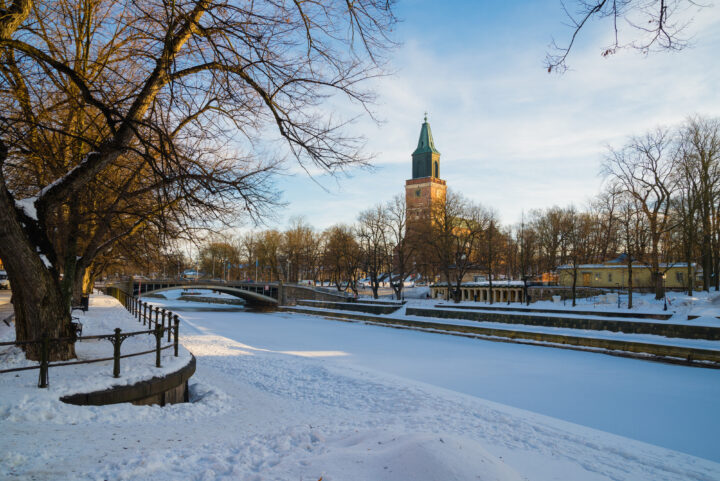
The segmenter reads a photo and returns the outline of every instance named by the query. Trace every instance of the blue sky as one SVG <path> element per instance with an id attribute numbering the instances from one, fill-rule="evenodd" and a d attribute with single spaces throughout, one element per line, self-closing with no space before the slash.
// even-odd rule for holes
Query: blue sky
<path id="1" fill-rule="evenodd" d="M 380 99 L 373 109 L 382 125 L 363 118 L 352 130 L 367 138 L 367 150 L 376 154 L 373 171 L 357 169 L 337 178 L 320 175 L 313 179 L 295 168 L 277 180 L 287 206 L 279 211 L 274 226 L 283 228 L 292 216 L 303 216 L 319 230 L 339 222 L 352 223 L 360 211 L 404 193 L 404 183 L 411 173 L 411 153 L 415 148 L 425 110 L 428 114 L 436 145 L 441 154 L 441 175 L 449 187 L 482 204 L 495 209 L 505 224 L 518 223 L 522 211 L 572 203 L 580 207 L 601 188 L 600 163 L 609 145 L 620 146 L 628 136 L 662 125 L 674 125 L 693 113 L 712 116 L 720 115 L 720 64 L 717 59 L 720 42 L 720 7 L 693 12 L 693 47 L 678 53 L 657 53 L 646 56 L 630 49 L 604 59 L 599 52 L 609 43 L 610 27 L 596 22 L 584 31 L 569 61 L 571 70 L 563 75 L 547 74 L 542 65 L 551 38 L 561 41 L 569 38 L 559 0 L 487 2 L 465 1 L 398 0 L 397 12 L 402 21 L 397 30 L 397 38 L 402 44 L 392 56 L 391 66 L 397 73 L 374 82 Z"/>

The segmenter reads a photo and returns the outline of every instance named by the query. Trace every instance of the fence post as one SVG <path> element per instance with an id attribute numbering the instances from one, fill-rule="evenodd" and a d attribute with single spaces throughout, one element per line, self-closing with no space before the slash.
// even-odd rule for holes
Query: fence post
<path id="1" fill-rule="evenodd" d="M 49 339 L 47 332 L 44 332 L 41 339 L 41 352 L 40 369 L 38 387 L 41 388 L 48 388 L 48 379 Z"/>
<path id="2" fill-rule="evenodd" d="M 146 324 L 147 314 L 148 303 L 146 302 L 145 301 L 144 305 L 142 321 L 144 326 Z"/>
<path id="3" fill-rule="evenodd" d="M 169 310 L 168 315 L 167 328 L 168 334 L 167 341 L 169 342 L 173 339 L 171 339 L 173 320 L 173 314 Z M 177 319 L 177 315 L 175 315 L 176 320 Z"/>
<path id="4" fill-rule="evenodd" d="M 165 327 L 166 309 L 162 308 L 161 323 L 162 328 L 164 329 Z"/>
<path id="5" fill-rule="evenodd" d="M 114 336 L 112 341 L 114 345 L 114 354 L 113 377 L 117 378 L 120 377 L 120 356 L 121 334 L 121 328 L 114 328 Z"/>
<path id="6" fill-rule="evenodd" d="M 163 328 L 157 323 L 155 328 L 156 348 L 156 367 L 161 367 L 161 343 L 163 335 Z"/>
<path id="7" fill-rule="evenodd" d="M 157 305 L 155 308 L 155 325 L 159 324 L 158 323 L 158 320 L 160 309 L 159 305 L 158 307 Z"/>
<path id="8" fill-rule="evenodd" d="M 174 315 L 174 356 L 178 358 L 179 336 L 179 320 L 177 315 Z"/>

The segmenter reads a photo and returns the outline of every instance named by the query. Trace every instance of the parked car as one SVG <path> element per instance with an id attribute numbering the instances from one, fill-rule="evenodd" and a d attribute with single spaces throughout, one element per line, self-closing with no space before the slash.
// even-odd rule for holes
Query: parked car
<path id="1" fill-rule="evenodd" d="M 9 289 L 10 287 L 10 282 L 8 278 L 7 272 L 3 270 L 0 270 L 0 289 Z"/>

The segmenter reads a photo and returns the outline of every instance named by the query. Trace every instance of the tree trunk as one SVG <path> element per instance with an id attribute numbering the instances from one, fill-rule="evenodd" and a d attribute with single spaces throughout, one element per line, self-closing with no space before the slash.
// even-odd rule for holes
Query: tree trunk
<path id="1" fill-rule="evenodd" d="M 492 269 L 489 270 L 489 274 L 488 281 L 489 281 L 488 285 L 488 289 L 489 303 L 493 305 L 493 297 L 492 274 Z"/>
<path id="2" fill-rule="evenodd" d="M 572 293 L 572 307 L 576 307 L 576 294 L 577 276 L 577 272 L 578 268 L 575 264 L 573 267 L 573 272 Z"/>
<path id="3" fill-rule="evenodd" d="M 461 301 L 462 291 L 461 292 L 462 277 L 458 275 L 457 277 L 456 275 L 456 282 L 454 292 L 454 301 L 455 303 L 459 303 Z"/>
<path id="4" fill-rule="evenodd" d="M 651 264 L 653 280 L 655 287 L 655 300 L 662 300 L 664 296 L 663 280 L 660 274 L 660 270 L 659 266 L 660 262 L 660 256 L 659 247 L 661 234 L 658 232 L 658 228 L 656 222 L 650 222 L 651 232 L 652 230 L 651 239 L 652 244 L 651 249 Z"/>
<path id="5" fill-rule="evenodd" d="M 83 267 L 78 263 L 74 276 L 72 286 L 72 306 L 80 305 L 82 297 L 91 294 L 94 283 L 94 278 L 91 273 L 91 269 Z"/>
<path id="6" fill-rule="evenodd" d="M 33 341 L 46 334 L 51 338 L 64 338 L 73 336 L 69 307 L 58 282 L 56 272 L 51 272 L 45 265 L 30 237 L 26 233 L 17 215 L 13 199 L 6 187 L 0 170 L 0 255 L 12 286 L 15 317 L 16 341 Z M 50 360 L 67 360 L 75 357 L 74 341 L 59 343 L 51 342 Z M 29 344 L 23 346 L 28 360 L 40 360 L 40 344 Z M 0 169 L 7 155 L 5 145 L 0 142 Z"/>
<path id="7" fill-rule="evenodd" d="M 371 284 L 371 288 L 373 297 L 373 299 L 378 299 L 378 295 L 379 285 L 380 283 L 378 279 L 377 275 L 373 276 L 371 276 L 370 280 Z"/>
<path id="8" fill-rule="evenodd" d="M 633 277 L 632 260 L 631 255 L 627 257 L 631 260 L 628 264 L 628 309 L 632 309 L 633 297 Z"/>

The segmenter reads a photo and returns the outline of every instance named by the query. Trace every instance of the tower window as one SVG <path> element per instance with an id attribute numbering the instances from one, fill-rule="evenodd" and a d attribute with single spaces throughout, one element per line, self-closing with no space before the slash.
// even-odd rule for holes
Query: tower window
<path id="1" fill-rule="evenodd" d="M 438 162 L 434 162 L 433 165 L 433 176 L 435 177 L 439 177 L 439 171 Z"/>

